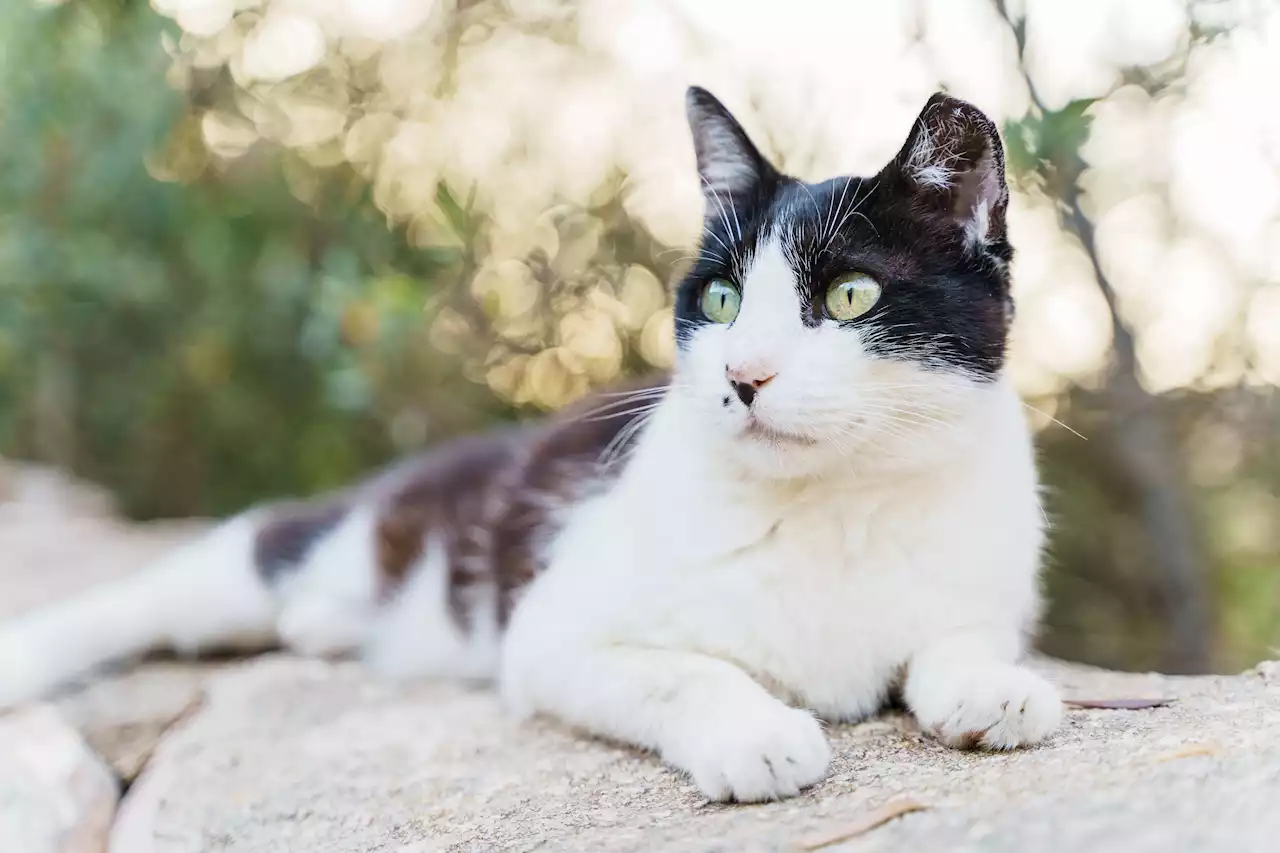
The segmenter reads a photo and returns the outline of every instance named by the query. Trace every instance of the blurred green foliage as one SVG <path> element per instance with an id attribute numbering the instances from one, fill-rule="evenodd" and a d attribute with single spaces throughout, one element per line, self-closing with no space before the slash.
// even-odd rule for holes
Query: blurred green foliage
<path id="1" fill-rule="evenodd" d="M 1046 592 L 1051 605 L 1042 625 L 1041 646 L 1051 654 L 1123 669 L 1158 670 L 1164 668 L 1169 627 L 1160 576 L 1152 571 L 1151 544 L 1142 523 L 1139 493 L 1122 472 L 1109 432 L 1117 426 L 1102 393 L 1077 388 L 1068 394 L 1059 413 L 1089 439 L 1062 429 L 1047 429 L 1038 438 L 1046 510 L 1054 527 L 1047 561 Z M 1218 670 L 1237 671 L 1280 651 L 1280 574 L 1275 557 L 1280 550 L 1280 531 L 1272 521 L 1280 507 L 1280 448 L 1274 425 L 1280 417 L 1280 396 L 1243 388 L 1211 392 L 1179 392 L 1159 398 L 1156 406 L 1179 446 L 1179 462 L 1190 471 L 1194 485 L 1194 525 L 1207 533 L 1207 594 L 1214 612 L 1212 659 Z"/>
<path id="2" fill-rule="evenodd" d="M 158 45 L 164 22 L 144 4 L 116 2 L 43 8 L 17 2 L 0 7 L 0 296 L 0 444 L 8 454 L 40 458 L 111 486 L 133 516 L 227 513 L 270 494 L 307 493 L 341 484 L 397 452 L 395 418 L 412 420 L 403 443 L 465 429 L 500 412 L 484 390 L 455 378 L 457 366 L 417 345 L 424 307 L 442 280 L 459 275 L 456 252 L 410 249 L 367 202 L 365 183 L 339 169 L 326 174 L 305 205 L 289 191 L 287 158 L 263 152 L 222 173 L 206 166 L 186 105 L 165 83 L 167 58 Z M 416 382 L 458 386 L 425 415 L 410 394 Z M 156 180 L 151 171 L 195 174 L 187 183 Z"/>
<path id="3" fill-rule="evenodd" d="M 1089 137 L 1091 120 L 1088 110 L 1096 102 L 1092 99 L 1074 100 L 1058 110 L 1033 112 L 1018 120 L 1007 122 L 1003 131 L 1007 166 L 1010 175 L 1035 184 L 1037 188 L 1053 197 L 1061 197 L 1065 188 L 1057 183 L 1062 180 L 1073 180 L 1077 177 L 1075 165 L 1081 147 Z"/>

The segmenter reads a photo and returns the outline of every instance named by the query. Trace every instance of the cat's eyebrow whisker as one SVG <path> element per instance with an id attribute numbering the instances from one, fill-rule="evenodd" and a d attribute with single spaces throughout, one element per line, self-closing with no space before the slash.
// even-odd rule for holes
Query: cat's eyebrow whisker
<path id="1" fill-rule="evenodd" d="M 728 219 L 728 215 L 719 194 L 704 176 L 702 182 L 711 195 L 715 200 L 720 213 L 720 217 L 725 227 L 727 232 L 734 233 L 731 227 Z M 737 231 L 737 239 L 741 241 L 741 232 L 740 227 Z M 730 196 L 730 203 L 733 204 L 732 194 Z M 737 220 L 735 207 L 735 223 Z"/>
<path id="2" fill-rule="evenodd" d="M 833 204 L 829 209 L 827 220 L 824 224 L 822 235 L 826 238 L 826 243 L 829 244 L 832 236 L 835 218 L 843 208 L 844 203 L 847 191 L 854 178 L 851 176 L 847 176 L 837 203 Z"/>
<path id="3" fill-rule="evenodd" d="M 731 257 L 733 257 L 733 251 L 717 234 L 704 224 L 703 230 L 705 234 L 713 238 L 726 252 Z"/>
<path id="4" fill-rule="evenodd" d="M 712 252 L 704 247 L 698 255 L 688 254 L 680 255 L 674 258 L 674 263 L 706 261 L 713 261 L 721 263 L 726 263 L 725 259 L 717 253 Z M 664 256 L 659 255 L 659 260 L 663 260 Z"/>
<path id="5" fill-rule="evenodd" d="M 821 216 L 821 210 L 807 183 L 801 182 L 800 185 L 808 197 L 815 210 L 815 213 Z"/>
<path id="6" fill-rule="evenodd" d="M 740 224 L 736 210 L 736 205 L 734 199 L 733 193 L 729 193 L 730 206 L 733 216 L 738 241 L 742 243 L 743 236 Z"/>
<path id="7" fill-rule="evenodd" d="M 835 227 L 823 248 L 824 253 L 829 248 L 832 238 L 839 233 L 851 215 L 860 215 L 868 224 L 879 238 L 878 232 L 866 217 L 858 212 L 859 207 L 868 200 L 878 187 L 879 181 L 877 180 L 871 184 L 867 192 L 862 194 L 860 199 L 856 197 L 851 204 L 851 208 Z"/>
<path id="8" fill-rule="evenodd" d="M 842 228 L 844 224 L 844 220 L 847 220 L 849 216 L 856 216 L 864 221 L 876 236 L 879 237 L 878 231 L 868 217 L 855 209 L 847 214 L 840 224 Z"/>

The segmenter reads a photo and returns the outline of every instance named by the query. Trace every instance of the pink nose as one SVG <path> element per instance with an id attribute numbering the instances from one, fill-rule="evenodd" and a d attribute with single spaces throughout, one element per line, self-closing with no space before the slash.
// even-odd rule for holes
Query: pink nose
<path id="1" fill-rule="evenodd" d="M 747 368 L 731 368 L 726 365 L 726 377 L 737 396 L 744 405 L 750 406 L 755 398 L 757 391 L 775 378 L 777 374 L 757 367 Z"/>
<path id="2" fill-rule="evenodd" d="M 726 375 L 730 382 L 736 384 L 747 384 L 757 388 L 762 387 L 776 377 L 776 372 L 757 366 L 754 365 L 740 368 L 732 368 L 726 365 Z"/>

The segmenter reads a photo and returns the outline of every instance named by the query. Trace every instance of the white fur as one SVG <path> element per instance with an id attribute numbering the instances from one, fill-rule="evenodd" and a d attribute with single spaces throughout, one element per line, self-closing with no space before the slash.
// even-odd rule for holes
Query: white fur
<path id="1" fill-rule="evenodd" d="M 0 625 L 0 708 L 38 697 L 66 682 L 87 675 L 105 665 L 158 648 L 169 648 L 187 654 L 214 646 L 256 648 L 272 640 L 275 602 L 252 568 L 251 554 L 254 520 L 248 514 L 231 521 L 170 554 L 150 568 L 124 580 Z"/>
<path id="2" fill-rule="evenodd" d="M 975 204 L 973 211 L 972 218 L 966 221 L 964 225 L 966 237 L 971 246 L 981 246 L 986 244 L 989 230 L 991 202 L 984 198 L 980 198 Z"/>
<path id="3" fill-rule="evenodd" d="M 1006 748 L 1039 741 L 1055 728 L 1061 708 L 1052 687 L 1017 663 L 1038 610 L 1037 568 L 1043 528 L 1029 435 L 1017 395 L 1006 381 L 988 383 L 869 356 L 857 332 L 828 323 L 811 330 L 800 323 L 794 277 L 777 238 L 760 246 L 744 283 L 743 308 L 735 324 L 696 330 L 673 383 L 622 477 L 610 491 L 579 506 L 549 552 L 549 566 L 522 598 L 505 639 L 500 674 L 503 697 L 516 713 L 546 712 L 596 733 L 655 750 L 689 775 L 709 798 L 754 801 L 791 795 L 824 777 L 828 756 L 816 721 L 803 708 L 826 720 L 852 720 L 874 712 L 905 668 L 907 701 L 925 727 L 947 742 Z M 725 366 L 756 360 L 778 376 L 760 390 L 753 411 L 764 426 L 812 440 L 808 444 L 750 434 L 745 406 L 723 406 Z"/>
<path id="4" fill-rule="evenodd" d="M 906 165 L 909 173 L 918 184 L 924 187 L 942 190 L 949 189 L 954 179 L 955 171 L 952 165 L 955 158 L 937 144 L 929 127 L 921 127 L 919 135 L 907 158 Z"/>
<path id="5" fill-rule="evenodd" d="M 375 563 L 374 537 L 375 513 L 373 507 L 361 507 L 354 510 L 331 531 L 314 544 L 305 560 L 283 581 L 280 591 L 283 604 L 277 625 L 279 639 L 290 648 L 304 654 L 327 657 L 339 655 L 359 648 L 370 638 L 378 613 L 378 569 Z"/>
<path id="6" fill-rule="evenodd" d="M 402 678 L 426 676 L 484 679 L 492 676 L 498 655 L 499 631 L 496 623 L 495 590 L 489 585 L 479 586 L 466 604 L 471 622 L 465 635 L 456 624 L 449 608 L 449 567 L 444 543 L 438 535 L 430 535 L 421 556 L 403 588 L 381 616 L 362 650 L 362 657 L 374 670 L 389 677 Z"/>

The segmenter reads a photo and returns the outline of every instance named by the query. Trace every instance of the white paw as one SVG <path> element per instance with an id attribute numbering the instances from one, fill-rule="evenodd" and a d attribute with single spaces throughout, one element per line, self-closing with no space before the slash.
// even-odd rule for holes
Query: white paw
<path id="1" fill-rule="evenodd" d="M 825 778 L 830 757 L 829 748 L 820 724 L 811 714 L 776 703 L 762 703 L 751 707 L 723 709 L 717 719 L 699 720 L 675 748 L 664 750 L 664 758 L 689 774 L 702 792 L 713 801 L 761 802 L 795 796 L 803 789 Z"/>
<path id="2" fill-rule="evenodd" d="M 922 727 L 948 746 L 964 749 L 979 748 L 1006 750 L 1040 742 L 1058 728 L 1062 714 L 1062 703 L 1055 688 L 1040 676 L 1026 669 L 1010 665 L 991 665 L 956 672 L 927 684 L 919 685 L 911 697 L 914 711 Z"/>

